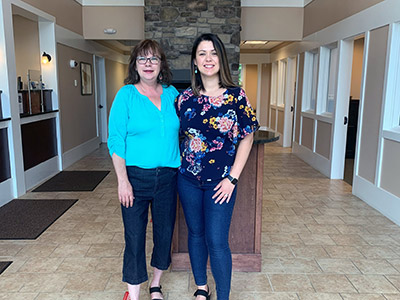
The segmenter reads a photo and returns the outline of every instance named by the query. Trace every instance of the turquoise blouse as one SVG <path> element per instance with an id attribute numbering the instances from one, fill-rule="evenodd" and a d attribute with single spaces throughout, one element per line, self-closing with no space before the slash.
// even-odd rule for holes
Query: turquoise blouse
<path id="1" fill-rule="evenodd" d="M 108 145 L 110 156 L 114 153 L 125 160 L 127 166 L 135 166 L 143 168 L 170 167 L 177 168 L 180 164 L 179 149 L 178 145 L 179 141 L 179 121 L 174 106 L 174 101 L 179 92 L 172 86 L 163 86 L 163 92 L 161 95 L 161 111 L 149 100 L 147 96 L 141 95 L 134 85 L 126 85 L 119 90 L 112 105 L 109 118 L 109 130 Z"/>

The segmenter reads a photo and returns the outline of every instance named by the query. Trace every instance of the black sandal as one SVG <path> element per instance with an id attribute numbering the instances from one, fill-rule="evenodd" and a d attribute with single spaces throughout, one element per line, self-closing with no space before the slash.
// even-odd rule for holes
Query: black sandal
<path id="1" fill-rule="evenodd" d="M 207 285 L 208 291 L 201 289 L 197 289 L 195 293 L 194 294 L 195 297 L 199 296 L 203 296 L 206 297 L 206 300 L 210 300 L 211 294 L 209 290 L 209 288 Z"/>
<path id="2" fill-rule="evenodd" d="M 159 286 L 155 287 L 151 287 L 150 286 L 149 291 L 151 297 L 151 294 L 157 292 L 161 294 L 162 296 L 163 294 L 161 290 L 162 286 L 161 285 L 158 287 Z M 154 300 L 162 300 L 164 299 L 156 298 L 151 299 Z"/>

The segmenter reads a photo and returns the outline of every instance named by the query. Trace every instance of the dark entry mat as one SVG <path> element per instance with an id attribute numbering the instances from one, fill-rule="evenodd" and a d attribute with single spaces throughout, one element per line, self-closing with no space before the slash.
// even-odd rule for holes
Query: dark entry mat
<path id="1" fill-rule="evenodd" d="M 5 262 L 0 262 L 0 274 L 1 274 L 7 269 L 9 265 L 11 265 L 12 262 L 11 261 L 7 261 Z"/>
<path id="2" fill-rule="evenodd" d="M 32 191 L 35 192 L 62 192 L 85 191 L 93 191 L 102 180 L 108 175 L 109 171 L 62 171 Z"/>
<path id="3" fill-rule="evenodd" d="M 35 239 L 49 227 L 54 222 L 61 216 L 78 200 L 74 199 L 39 200 L 15 199 L 0 208 L 0 239 Z"/>

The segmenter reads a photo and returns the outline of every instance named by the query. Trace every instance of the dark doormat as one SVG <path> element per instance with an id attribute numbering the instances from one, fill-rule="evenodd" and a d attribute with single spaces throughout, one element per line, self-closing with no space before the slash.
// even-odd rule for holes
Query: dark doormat
<path id="1" fill-rule="evenodd" d="M 61 216 L 78 200 L 74 199 L 39 200 L 15 199 L 0 208 L 0 239 L 35 239 L 41 235 L 47 228 Z"/>
<path id="2" fill-rule="evenodd" d="M 7 269 L 9 265 L 11 265 L 12 262 L 11 261 L 1 262 L 0 260 L 0 274 L 1 274 Z"/>
<path id="3" fill-rule="evenodd" d="M 32 191 L 35 192 L 62 192 L 85 191 L 93 191 L 102 180 L 108 175 L 109 171 L 62 171 Z"/>

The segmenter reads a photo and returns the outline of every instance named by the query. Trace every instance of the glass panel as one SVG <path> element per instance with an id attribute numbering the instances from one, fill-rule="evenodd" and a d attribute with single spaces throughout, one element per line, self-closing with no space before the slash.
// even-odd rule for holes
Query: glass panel
<path id="1" fill-rule="evenodd" d="M 314 53 L 313 55 L 312 68 L 312 79 L 311 94 L 309 110 L 315 110 L 315 106 L 317 94 L 317 84 L 318 68 L 318 64 L 319 54 L 318 53 Z"/>
<path id="2" fill-rule="evenodd" d="M 338 52 L 338 48 L 334 48 L 330 50 L 329 67 L 328 87 L 326 103 L 326 112 L 333 113 L 335 105 L 335 90 L 337 78 L 337 66 Z"/>

